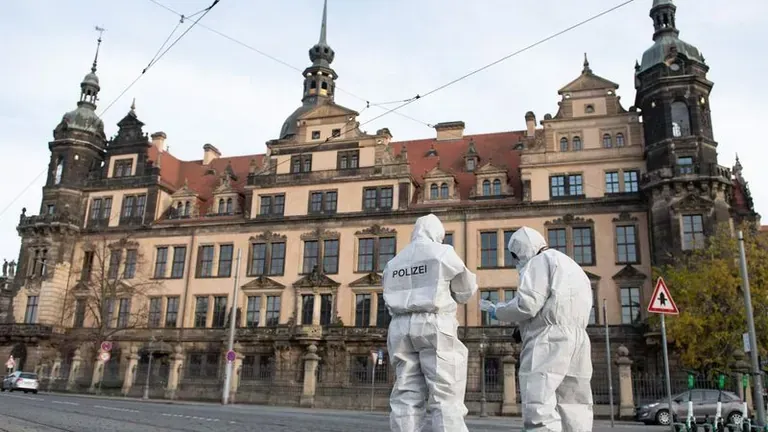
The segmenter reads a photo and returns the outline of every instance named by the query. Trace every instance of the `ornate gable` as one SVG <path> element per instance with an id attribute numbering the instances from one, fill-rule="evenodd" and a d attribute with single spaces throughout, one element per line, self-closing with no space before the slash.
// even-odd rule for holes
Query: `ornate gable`
<path id="1" fill-rule="evenodd" d="M 452 173 L 442 170 L 440 167 L 440 163 L 439 158 L 436 166 L 432 169 L 424 174 L 423 177 L 425 180 L 434 179 L 442 179 L 453 178 L 455 181 L 455 177 Z"/>
<path id="2" fill-rule="evenodd" d="M 353 110 L 334 103 L 328 103 L 326 104 L 322 104 L 313 109 L 310 110 L 298 117 L 299 120 L 304 120 L 319 119 L 331 117 L 348 116 L 358 117 L 359 113 Z"/>
<path id="3" fill-rule="evenodd" d="M 198 193 L 190 189 L 188 183 L 188 179 L 185 178 L 184 185 L 176 191 L 170 196 L 175 199 L 180 198 L 197 197 Z"/>
<path id="4" fill-rule="evenodd" d="M 492 159 L 489 159 L 487 163 L 475 170 L 475 174 L 479 176 L 486 175 L 498 174 L 502 173 L 506 174 L 508 169 L 497 166 L 492 163 Z"/>
<path id="5" fill-rule="evenodd" d="M 574 216 L 575 215 L 569 213 L 560 218 L 550 221 L 545 222 L 544 226 L 566 226 L 575 225 L 594 224 L 594 221 L 591 219 Z"/>
<path id="6" fill-rule="evenodd" d="M 311 272 L 293 283 L 293 288 L 337 288 L 341 284 L 319 271 L 316 265 Z"/>
<path id="7" fill-rule="evenodd" d="M 715 203 L 710 199 L 694 192 L 688 194 L 672 204 L 671 206 L 673 210 L 677 212 L 682 211 L 708 211 L 712 209 Z"/>
<path id="8" fill-rule="evenodd" d="M 601 280 L 601 276 L 598 275 L 585 270 L 585 273 L 592 282 L 596 282 L 600 280 Z"/>
<path id="9" fill-rule="evenodd" d="M 354 281 L 349 284 L 350 287 L 360 288 L 365 287 L 378 287 L 382 286 L 382 276 L 376 272 L 372 272 Z"/>
<path id="10" fill-rule="evenodd" d="M 287 240 L 287 236 L 276 233 L 267 230 L 257 235 L 249 237 L 249 241 L 252 243 L 263 242 L 283 242 Z"/>
<path id="11" fill-rule="evenodd" d="M 282 290 L 286 286 L 268 277 L 262 275 L 241 286 L 241 289 L 245 291 L 270 290 Z"/>
<path id="12" fill-rule="evenodd" d="M 595 90 L 617 90 L 620 85 L 594 74 L 591 69 L 585 53 L 584 67 L 581 75 L 566 85 L 558 91 L 558 94 Z"/>
<path id="13" fill-rule="evenodd" d="M 326 230 L 321 227 L 319 227 L 311 231 L 305 233 L 301 235 L 301 240 L 305 241 L 308 240 L 315 240 L 336 239 L 340 238 L 340 232 Z"/>
<path id="14" fill-rule="evenodd" d="M 237 193 L 237 192 L 232 185 L 232 178 L 226 170 L 219 177 L 219 181 L 217 186 L 212 193 L 215 195 L 221 195 Z"/>
<path id="15" fill-rule="evenodd" d="M 370 227 L 356 232 L 355 235 L 360 236 L 379 236 L 392 235 L 398 232 L 394 229 L 382 227 L 378 224 L 375 224 Z"/>
<path id="16" fill-rule="evenodd" d="M 617 281 L 643 281 L 648 278 L 646 275 L 631 265 L 627 265 L 624 267 L 611 278 Z"/>

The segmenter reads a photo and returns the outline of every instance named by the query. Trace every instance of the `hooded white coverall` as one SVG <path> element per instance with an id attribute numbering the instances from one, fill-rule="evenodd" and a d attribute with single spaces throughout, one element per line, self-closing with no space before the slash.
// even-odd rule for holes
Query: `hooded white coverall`
<path id="1" fill-rule="evenodd" d="M 489 310 L 499 321 L 518 324 L 522 340 L 519 370 L 520 391 L 522 399 L 524 431 L 546 431 L 591 432 L 593 424 L 593 400 L 590 381 L 592 376 L 591 345 L 586 330 L 593 304 L 593 295 L 589 278 L 577 263 L 565 254 L 553 249 L 548 249 L 544 238 L 534 229 L 523 227 L 510 237 L 508 248 L 518 262 L 517 266 L 520 276 L 517 295 L 510 301 L 496 305 L 482 304 L 481 309 Z"/>
<path id="2" fill-rule="evenodd" d="M 468 270 L 452 246 L 442 244 L 445 234 L 443 225 L 435 215 L 431 214 L 417 219 L 411 238 L 411 243 L 389 262 L 383 272 L 383 297 L 393 318 L 388 330 L 388 349 L 390 360 L 396 371 L 396 381 L 390 397 L 390 427 L 393 432 L 421 431 L 425 424 L 427 402 L 431 412 L 432 430 L 436 432 L 468 432 L 464 419 L 468 411 L 464 403 L 466 387 L 468 350 L 457 336 L 458 322 L 456 318 L 457 303 L 466 303 L 477 290 L 476 275 Z"/>

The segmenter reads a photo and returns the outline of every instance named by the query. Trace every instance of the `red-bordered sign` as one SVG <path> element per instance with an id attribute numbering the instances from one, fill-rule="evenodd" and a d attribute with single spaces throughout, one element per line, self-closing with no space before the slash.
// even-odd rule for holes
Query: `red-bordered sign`
<path id="1" fill-rule="evenodd" d="M 667 286 L 662 277 L 659 277 L 652 295 L 647 311 L 651 313 L 674 315 L 679 314 L 679 310 L 674 301 Z"/>

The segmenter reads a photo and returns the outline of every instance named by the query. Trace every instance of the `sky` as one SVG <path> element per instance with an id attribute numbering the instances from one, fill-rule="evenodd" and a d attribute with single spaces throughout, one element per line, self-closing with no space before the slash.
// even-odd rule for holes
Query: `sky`
<path id="1" fill-rule="evenodd" d="M 328 0 L 328 41 L 337 54 L 332 65 L 338 74 L 336 102 L 361 113 L 362 129 L 371 132 L 387 126 L 396 140 L 435 137 L 435 131 L 426 125 L 447 121 L 464 120 L 467 134 L 525 129 L 524 114 L 533 110 L 538 120 L 557 111 L 557 90 L 580 74 L 585 52 L 595 73 L 620 84 L 619 94 L 626 109 L 634 104 L 634 63 L 652 43 L 651 0 L 638 0 L 407 106 L 400 111 L 411 119 L 392 113 L 369 121 L 397 105 L 386 103 L 407 99 L 431 90 L 627 0 L 538 0 L 534 2 L 499 0 Z M 226 156 L 264 153 L 266 141 L 276 138 L 286 117 L 300 105 L 303 79 L 300 71 L 309 65 L 308 50 L 318 40 L 323 0 L 222 0 L 103 114 L 107 136 L 113 136 L 135 97 L 136 111 L 147 132 L 165 131 L 170 152 L 185 160 L 201 159 L 206 142 L 214 145 Z M 75 108 L 81 80 L 90 69 L 96 46 L 96 25 L 105 28 L 98 66 L 101 88 L 98 112 L 103 112 L 145 68 L 175 28 L 174 39 L 194 21 L 188 19 L 177 27 L 180 18 L 150 0 L 119 2 L 111 0 L 29 0 L 3 5 L 4 22 L 0 29 L 0 137 L 0 259 L 17 260 L 20 242 L 15 229 L 23 206 L 29 215 L 38 213 L 49 156 L 48 143 L 63 114 Z M 700 48 L 710 67 L 709 79 L 716 83 L 710 100 L 720 164 L 731 167 L 738 152 L 759 213 L 768 216 L 768 189 L 756 186 L 768 183 L 768 173 L 758 161 L 768 159 L 767 147 L 755 144 L 751 126 L 763 123 L 763 79 L 768 61 L 762 54 L 768 34 L 764 24 L 768 1 L 676 0 L 680 38 Z M 211 0 L 155 0 L 188 16 L 210 5 Z"/>

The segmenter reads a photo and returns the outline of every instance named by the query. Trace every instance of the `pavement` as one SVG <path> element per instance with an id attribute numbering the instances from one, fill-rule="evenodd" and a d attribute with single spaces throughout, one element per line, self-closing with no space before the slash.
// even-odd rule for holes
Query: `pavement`
<path id="1" fill-rule="evenodd" d="M 0 432 L 163 432 L 174 431 L 211 432 L 248 431 L 271 432 L 365 432 L 389 431 L 387 413 L 309 409 L 251 405 L 223 405 L 207 403 L 154 401 L 81 395 L 70 395 L 43 393 L 37 395 L 5 392 L 0 394 Z M 467 423 L 470 432 L 503 432 L 523 430 L 521 418 L 497 417 L 480 418 L 468 416 Z M 660 431 L 666 428 L 644 426 L 638 423 L 617 422 L 612 430 L 609 421 L 597 420 L 593 431 L 598 432 L 608 432 Z"/>

